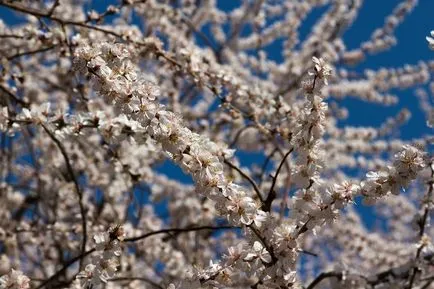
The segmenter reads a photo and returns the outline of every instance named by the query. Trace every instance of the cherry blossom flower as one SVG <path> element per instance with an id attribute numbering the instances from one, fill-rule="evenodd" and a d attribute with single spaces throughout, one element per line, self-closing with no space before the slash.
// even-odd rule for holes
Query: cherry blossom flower
<path id="1" fill-rule="evenodd" d="M 4 289 L 8 288 L 13 289 L 26 289 L 30 288 L 30 279 L 26 276 L 22 272 L 17 270 L 11 269 L 11 270 L 8 274 L 1 277 L 0 278 L 0 288 L 4 288 Z"/>
<path id="2" fill-rule="evenodd" d="M 426 39 L 428 42 L 429 46 L 433 51 L 434 49 L 434 31 L 431 31 L 431 37 L 428 37 L 427 35 Z"/>
<path id="3" fill-rule="evenodd" d="M 315 75 L 319 78 L 323 80 L 326 85 L 328 85 L 328 78 L 331 74 L 332 68 L 326 63 L 324 59 L 320 58 L 318 58 L 314 56 L 313 58 L 312 56 L 312 61 L 314 62 L 315 66 L 315 73 L 311 75 Z"/>
<path id="4" fill-rule="evenodd" d="M 170 289 L 229 288 L 347 288 L 428 288 L 434 274 L 431 219 L 434 168 L 431 149 L 433 137 L 428 131 L 413 138 L 401 138 L 412 115 L 419 113 L 401 101 L 400 90 L 418 88 L 416 92 L 425 121 L 414 123 L 433 125 L 432 83 L 433 61 L 426 60 L 394 67 L 372 67 L 361 70 L 350 67 L 397 44 L 396 29 L 416 6 L 417 0 L 401 0 L 381 25 L 362 44 L 350 50 L 342 34 L 357 17 L 364 1 L 243 1 L 230 11 L 217 5 L 217 1 L 143 1 L 127 0 L 93 10 L 79 1 L 0 1 L 3 10 L 25 16 L 13 25 L 0 20 L 0 243 L 0 288 L 60 287 L 79 288 L 166 288 Z M 353 107 L 344 101 L 347 96 L 368 104 L 403 107 L 394 115 L 384 115 L 384 123 L 371 125 L 352 124 Z M 328 2 L 332 2 L 308 35 L 301 40 L 297 32 L 308 14 Z M 360 201 L 373 205 L 369 212 L 380 221 L 378 226 L 368 226 L 358 208 Z M 282 47 L 279 62 L 266 50 L 274 46 Z M 434 49 L 434 31 L 427 39 L 429 47 Z"/>

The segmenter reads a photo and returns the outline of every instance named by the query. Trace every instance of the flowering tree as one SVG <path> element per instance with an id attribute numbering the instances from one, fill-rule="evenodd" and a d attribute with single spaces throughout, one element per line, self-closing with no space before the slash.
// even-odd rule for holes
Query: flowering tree
<path id="1" fill-rule="evenodd" d="M 395 30 L 416 5 L 416 0 L 403 0 L 370 39 L 354 50 L 346 49 L 341 33 L 352 24 L 361 6 L 362 0 L 245 1 L 231 11 L 219 9 L 215 0 L 125 0 L 97 12 L 85 0 L 51 2 L 0 0 L 0 7 L 26 17 L 19 25 L 0 24 L 0 113 L 1 149 L 0 218 L 0 288 L 305 288 L 434 288 L 434 229 L 429 226 L 433 198 L 434 172 L 431 135 L 409 140 L 399 139 L 396 133 L 411 115 L 406 108 L 379 127 L 350 126 L 345 120 L 350 112 L 339 100 L 349 95 L 375 105 L 394 105 L 399 99 L 390 93 L 396 88 L 419 87 L 417 94 L 430 128 L 434 125 L 434 110 L 423 84 L 429 83 L 434 63 L 424 62 L 401 69 L 382 69 L 353 74 L 350 66 L 364 61 L 367 55 L 379 53 L 396 44 Z M 327 8 L 308 37 L 300 42 L 297 31 L 309 12 L 320 5 Z M 359 208 L 361 203 L 371 205 L 382 225 L 368 230 Z M 178 167 L 192 179 L 191 183 L 168 177 L 166 160 Z M 283 39 L 281 64 L 270 59 L 265 47 Z M 254 152 L 262 155 L 255 164 L 246 166 L 237 152 Z M 434 38 L 427 37 L 429 46 L 434 49 Z"/>

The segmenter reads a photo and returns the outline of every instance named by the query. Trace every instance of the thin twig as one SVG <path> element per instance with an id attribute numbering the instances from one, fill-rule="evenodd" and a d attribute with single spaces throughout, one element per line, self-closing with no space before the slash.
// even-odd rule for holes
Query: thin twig
<path id="1" fill-rule="evenodd" d="M 239 168 L 226 159 L 224 159 L 224 163 L 228 165 L 230 167 L 235 170 L 250 183 L 253 187 L 257 195 L 261 202 L 262 203 L 264 202 L 263 198 L 259 189 L 257 185 L 254 180 Z"/>
<path id="2" fill-rule="evenodd" d="M 259 184 L 261 184 L 263 180 L 263 176 L 266 170 L 267 166 L 271 159 L 278 150 L 278 148 L 277 147 L 272 150 L 272 151 L 266 158 L 264 162 L 261 167 L 261 173 L 257 176 L 261 179 L 260 180 Z"/>
<path id="3" fill-rule="evenodd" d="M 284 156 L 278 167 L 278 168 L 274 176 L 273 177 L 272 185 L 271 186 L 266 200 L 265 201 L 264 209 L 265 211 L 269 211 L 271 210 L 271 206 L 273 201 L 276 196 L 276 194 L 274 190 L 274 188 L 276 184 L 278 176 L 287 158 L 292 152 L 294 150 L 293 146 Z"/>
<path id="4" fill-rule="evenodd" d="M 79 184 L 74 172 L 67 153 L 63 145 L 47 127 L 41 122 L 40 124 L 53 141 L 58 147 L 65 161 L 67 170 L 70 177 L 73 182 L 75 187 L 76 193 L 79 199 L 79 204 L 81 216 L 82 224 L 82 232 L 83 236 L 81 250 L 83 255 L 86 249 L 87 235 L 87 231 L 86 214 L 83 202 L 83 195 L 80 189 Z M 82 268 L 82 260 L 80 260 L 80 271 Z"/>
<path id="5" fill-rule="evenodd" d="M 79 260 L 83 260 L 82 259 L 96 250 L 97 249 L 93 248 L 77 256 L 70 260 L 58 271 L 49 278 L 42 283 L 37 287 L 35 288 L 38 289 L 43 288 L 48 285 L 53 281 L 55 280 L 62 274 L 73 264 Z"/>
<path id="6" fill-rule="evenodd" d="M 199 226 L 201 227 L 181 228 L 172 228 L 153 231 L 137 237 L 127 238 L 123 242 L 134 242 L 142 240 L 155 235 L 175 232 L 179 233 L 183 233 L 195 231 L 206 230 L 214 230 L 233 229 L 238 228 L 231 226 Z M 83 253 L 68 261 L 62 268 L 49 278 L 39 285 L 36 289 L 40 289 L 44 287 L 49 284 L 56 279 L 62 274 L 73 264 L 79 260 L 82 260 L 86 256 L 96 251 L 96 248 L 93 248 Z"/>
<path id="7" fill-rule="evenodd" d="M 343 273 L 339 272 L 323 272 L 314 279 L 306 288 L 307 289 L 312 289 L 325 279 L 334 277 L 340 279 L 338 280 L 342 279 Z"/>
<path id="8" fill-rule="evenodd" d="M 420 223 L 419 239 L 420 237 L 421 239 L 424 235 L 426 227 L 426 225 L 432 204 L 431 205 L 431 200 L 433 192 L 434 184 L 434 172 L 433 163 L 430 163 L 431 173 L 431 178 L 429 182 L 428 183 L 429 187 L 428 191 L 426 195 L 426 199 L 428 203 L 425 206 L 424 214 Z M 412 271 L 412 273 L 408 287 L 408 289 L 412 289 L 413 284 L 415 280 L 416 275 L 419 270 L 417 266 L 415 266 Z M 416 255 L 416 260 L 418 260 L 422 251 L 424 247 L 423 245 L 420 245 L 417 250 Z"/>
<path id="9" fill-rule="evenodd" d="M 164 289 L 164 287 L 153 281 L 147 278 L 143 277 L 116 277 L 118 278 L 113 278 L 106 281 L 111 282 L 115 282 L 128 281 L 132 281 L 136 280 L 145 282 L 150 284 L 155 287 L 160 289 Z"/>
<path id="10" fill-rule="evenodd" d="M 251 124 L 249 124 L 245 126 L 238 130 L 233 140 L 228 146 L 229 148 L 233 148 L 236 144 L 238 141 L 238 140 L 242 133 L 243 132 L 247 129 L 251 127 L 255 127 Z"/>
<path id="11" fill-rule="evenodd" d="M 41 53 L 52 50 L 53 49 L 57 46 L 55 45 L 51 45 L 53 46 L 50 46 L 33 50 L 20 52 L 13 55 L 7 57 L 8 60 L 10 61 L 16 58 L 18 58 L 24 56 L 32 55 L 36 54 Z"/>
<path id="12" fill-rule="evenodd" d="M 181 228 L 174 228 L 164 229 L 147 233 L 140 236 L 135 237 L 127 238 L 123 241 L 128 242 L 133 242 L 141 240 L 149 237 L 155 235 L 169 233 L 181 233 L 197 231 L 206 230 L 218 230 L 231 229 L 235 229 L 238 227 L 230 226 L 199 226 L 201 227 Z"/>
<path id="13" fill-rule="evenodd" d="M 18 103 L 24 107 L 28 107 L 29 105 L 28 103 L 19 98 L 13 93 L 8 89 L 2 85 L 0 85 L 0 90 L 4 92 L 9 98 Z"/>
<path id="14" fill-rule="evenodd" d="M 48 17 L 52 16 L 55 10 L 59 5 L 60 4 L 60 0 L 56 0 L 55 2 L 50 9 L 47 15 Z"/>

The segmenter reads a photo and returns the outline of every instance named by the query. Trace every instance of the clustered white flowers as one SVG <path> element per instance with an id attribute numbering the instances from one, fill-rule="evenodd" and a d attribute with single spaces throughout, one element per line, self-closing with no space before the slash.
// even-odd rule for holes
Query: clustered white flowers
<path id="1" fill-rule="evenodd" d="M 95 89 L 103 96 L 109 98 L 121 113 L 116 119 L 122 119 L 124 127 L 127 126 L 134 134 L 147 132 L 155 141 L 159 142 L 168 155 L 186 171 L 193 176 L 201 193 L 206 194 L 218 203 L 225 203 L 221 210 L 227 211 L 228 217 L 237 225 L 241 223 L 248 225 L 254 222 L 259 227 L 265 219 L 265 214 L 259 209 L 259 205 L 251 198 L 243 188 L 225 179 L 221 157 L 231 157 L 232 151 L 223 146 L 212 142 L 208 139 L 200 136 L 182 125 L 182 119 L 177 115 L 169 111 L 155 100 L 159 94 L 159 87 L 147 81 L 142 82 L 135 77 L 126 77 L 126 71 L 121 71 L 118 67 L 130 67 L 130 74 L 135 74 L 135 67 L 132 63 L 127 47 L 120 44 L 115 46 L 122 54 L 113 51 L 109 43 L 102 43 L 101 46 L 79 48 L 76 53 L 77 69 L 81 70 L 84 64 L 93 79 Z M 113 135 L 113 129 L 111 125 L 103 128 L 109 131 L 108 137 Z M 125 91 L 126 87 L 135 87 L 138 89 Z M 117 135 L 123 135 L 121 127 Z M 136 141 L 140 141 L 141 136 L 137 135 Z"/>
<path id="2" fill-rule="evenodd" d="M 29 289 L 30 287 L 30 279 L 20 271 L 18 270 L 10 269 L 12 270 L 8 274 L 1 277 L 0 278 L 0 288 L 5 289 Z"/>
<path id="3" fill-rule="evenodd" d="M 247 1 L 230 11 L 219 8 L 218 1 L 120 1 L 103 9 L 89 9 L 80 1 L 0 1 L 0 7 L 28 16 L 16 26 L 0 21 L 0 288 L 157 288 L 180 289 L 213 288 L 336 288 L 357 289 L 372 288 L 423 289 L 434 285 L 432 209 L 434 162 L 432 153 L 434 113 L 432 102 L 434 61 L 425 61 L 397 68 L 375 68 L 357 72 L 351 67 L 372 54 L 387 50 L 396 44 L 395 30 L 418 3 L 414 0 L 402 0 L 371 37 L 357 48 L 348 51 L 341 34 L 354 21 L 362 4 L 362 0 L 324 1 Z M 353 113 L 342 99 L 350 96 L 374 105 L 394 106 L 400 102 L 398 89 L 418 87 L 416 94 L 425 117 L 423 133 L 415 138 L 398 138 L 416 111 L 402 107 L 378 126 L 360 126 L 346 121 Z M 298 29 L 307 15 L 322 4 L 328 7 L 304 41 L 299 40 Z M 365 223 L 362 204 L 373 205 L 371 214 L 379 217 L 377 228 Z M 282 60 L 276 61 L 267 46 L 283 38 Z M 426 38 L 430 49 L 434 49 L 434 34 Z"/>
<path id="4" fill-rule="evenodd" d="M 367 180 L 362 182 L 361 188 L 363 196 L 367 197 L 367 202 L 372 201 L 389 193 L 395 194 L 399 194 L 403 188 L 407 187 L 409 184 L 425 166 L 422 153 L 417 148 L 410 146 L 404 146 L 403 150 L 395 155 L 395 160 L 392 166 L 387 167 L 385 171 L 375 172 L 369 172 L 367 175 Z"/>
<path id="5" fill-rule="evenodd" d="M 119 260 L 122 250 L 120 243 L 124 240 L 125 236 L 124 230 L 122 226 L 117 226 L 109 229 L 108 231 L 99 233 L 94 236 L 95 250 L 100 253 L 97 255 L 93 255 L 90 263 L 86 265 L 85 270 L 79 273 L 76 278 L 80 280 L 81 286 L 86 288 L 90 285 L 95 287 L 103 282 L 106 283 L 111 278 L 113 278 L 120 265 Z"/>

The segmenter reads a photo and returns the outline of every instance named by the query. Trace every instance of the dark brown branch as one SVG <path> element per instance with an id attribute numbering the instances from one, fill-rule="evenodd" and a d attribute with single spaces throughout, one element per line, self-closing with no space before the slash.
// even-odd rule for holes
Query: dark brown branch
<path id="1" fill-rule="evenodd" d="M 18 103 L 24 107 L 28 107 L 29 105 L 28 103 L 19 98 L 13 93 L 8 89 L 2 85 L 0 85 L 0 91 L 4 92 L 7 96 L 15 102 Z"/>
<path id="2" fill-rule="evenodd" d="M 269 245 L 266 240 L 254 226 L 253 222 L 252 224 L 246 226 L 251 229 L 261 242 L 262 244 L 269 253 L 272 259 L 271 263 L 270 264 L 262 262 L 264 263 L 264 266 L 269 267 L 277 263 L 278 259 L 274 253 L 273 247 Z"/>
<path id="3" fill-rule="evenodd" d="M 58 271 L 48 279 L 46 280 L 37 287 L 35 288 L 38 289 L 43 288 L 51 283 L 55 280 L 67 270 L 71 265 L 80 260 L 81 260 L 88 255 L 94 252 L 95 250 L 95 248 L 93 248 L 81 254 L 70 260 Z"/>
<path id="4" fill-rule="evenodd" d="M 33 50 L 20 52 L 16 54 L 7 57 L 7 58 L 9 61 L 23 56 L 32 55 L 49 51 L 56 47 L 56 45 L 52 45 L 54 46 L 50 46 Z"/>
<path id="5" fill-rule="evenodd" d="M 238 227 L 230 226 L 220 226 L 216 227 L 212 226 L 199 226 L 201 227 L 183 228 L 172 228 L 155 231 L 153 231 L 137 237 L 127 238 L 123 242 L 136 242 L 155 235 L 169 233 L 175 233 L 173 232 L 182 233 L 204 230 L 213 230 L 234 229 Z M 86 256 L 97 250 L 93 248 L 81 254 L 70 260 L 58 271 L 48 279 L 46 280 L 35 289 L 43 288 L 51 283 L 55 280 L 69 268 L 73 264 L 79 260 L 82 260 Z"/>
<path id="6" fill-rule="evenodd" d="M 43 12 L 32 8 L 24 7 L 6 2 L 2 1 L 0 5 L 23 13 L 32 15 L 39 18 L 48 18 L 53 21 L 57 22 L 61 24 L 77 26 L 94 30 L 109 34 L 116 37 L 121 37 L 122 36 L 113 31 L 102 28 L 97 26 L 91 25 L 81 22 L 66 20 L 56 17 L 52 16 L 49 12 Z"/>
<path id="7" fill-rule="evenodd" d="M 165 289 L 164 287 L 153 281 L 147 278 L 143 277 L 116 277 L 118 278 L 113 278 L 108 280 L 108 282 L 115 282 L 128 281 L 132 281 L 136 280 L 141 281 L 148 283 L 154 287 L 157 288 L 161 289 Z"/>
<path id="8" fill-rule="evenodd" d="M 149 237 L 154 235 L 170 233 L 183 233 L 196 231 L 207 230 L 218 230 L 231 229 L 235 229 L 238 227 L 230 226 L 198 226 L 200 227 L 182 228 L 174 228 L 164 229 L 147 233 L 140 236 L 135 237 L 127 238 L 123 241 L 128 242 L 133 242 L 141 240 Z"/>
<path id="9" fill-rule="evenodd" d="M 426 225 L 430 211 L 431 205 L 432 200 L 431 202 L 433 192 L 434 184 L 434 172 L 433 165 L 431 162 L 429 165 L 431 169 L 431 178 L 429 182 L 428 183 L 429 188 L 427 193 L 426 196 L 426 201 L 429 203 L 425 205 L 424 213 L 421 221 L 419 225 L 420 226 L 419 237 L 421 239 L 425 233 Z M 416 275 L 419 270 L 416 265 L 412 271 L 409 284 L 407 289 L 412 289 L 413 284 L 415 280 Z M 417 250 L 416 255 L 416 260 L 418 260 L 422 251 L 424 247 L 423 245 L 420 245 Z"/>
<path id="10" fill-rule="evenodd" d="M 86 214 L 83 202 L 83 195 L 80 188 L 79 184 L 74 172 L 69 158 L 66 150 L 63 145 L 47 127 L 42 123 L 40 124 L 53 141 L 58 147 L 65 161 L 67 170 L 70 178 L 74 184 L 76 193 L 79 199 L 79 204 L 82 223 L 82 230 L 83 238 L 82 240 L 81 251 L 83 255 L 86 249 L 87 235 L 87 227 Z M 80 271 L 82 268 L 82 260 L 80 260 Z"/>
<path id="11" fill-rule="evenodd" d="M 272 203 L 276 196 L 276 191 L 275 193 L 274 188 L 276 184 L 278 176 L 287 158 L 292 152 L 294 149 L 295 148 L 291 148 L 284 156 L 278 167 L 278 168 L 274 176 L 273 177 L 272 185 L 271 185 L 266 201 L 265 199 L 264 207 L 264 211 L 268 212 L 272 209 L 271 208 Z"/>
<path id="12" fill-rule="evenodd" d="M 267 166 L 271 159 L 278 150 L 277 146 L 276 148 L 274 148 L 272 152 L 267 156 L 264 162 L 261 167 L 261 173 L 257 176 L 260 178 L 260 182 L 259 183 L 261 184 L 263 180 L 263 176 L 265 172 Z"/>
<path id="13" fill-rule="evenodd" d="M 325 279 L 334 277 L 339 279 L 340 280 L 342 279 L 343 273 L 339 272 L 324 272 L 317 276 L 306 288 L 307 289 L 312 289 Z"/>
<path id="14" fill-rule="evenodd" d="M 264 201 L 260 191 L 257 185 L 254 180 L 239 168 L 226 159 L 224 159 L 224 163 L 228 165 L 230 167 L 235 170 L 250 183 L 253 187 L 257 195 L 261 202 L 262 203 L 264 203 Z"/>
<path id="15" fill-rule="evenodd" d="M 233 148 L 236 144 L 238 140 L 242 133 L 243 132 L 247 129 L 251 127 L 255 127 L 251 124 L 247 125 L 238 130 L 233 140 L 229 145 L 228 147 L 231 148 Z"/>
<path id="16" fill-rule="evenodd" d="M 52 6 L 47 14 L 47 18 L 48 17 L 52 16 L 55 10 L 59 5 L 60 4 L 60 0 L 56 0 Z"/>

